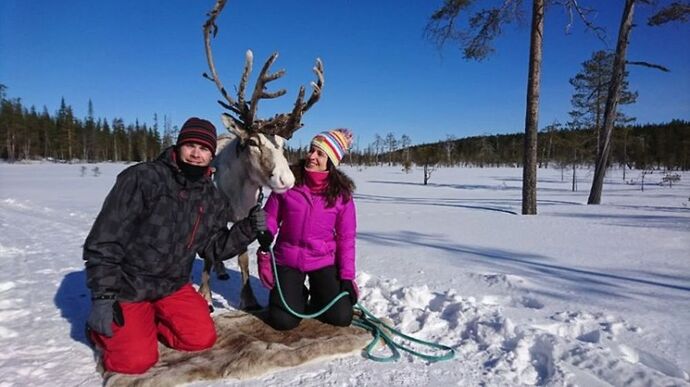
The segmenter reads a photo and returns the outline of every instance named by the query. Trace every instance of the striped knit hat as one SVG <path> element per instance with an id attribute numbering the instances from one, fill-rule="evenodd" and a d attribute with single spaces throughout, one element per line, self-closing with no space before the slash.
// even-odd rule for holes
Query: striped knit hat
<path id="1" fill-rule="evenodd" d="M 217 141 L 215 126 L 209 121 L 195 117 L 191 117 L 183 125 L 179 133 L 177 140 L 176 145 L 179 146 L 185 143 L 194 142 L 209 148 L 214 156 L 215 154 Z"/>
<path id="2" fill-rule="evenodd" d="M 352 143 L 352 135 L 351 130 L 339 128 L 317 134 L 311 141 L 311 145 L 323 151 L 337 168 L 340 162 L 340 161 L 349 149 Z"/>

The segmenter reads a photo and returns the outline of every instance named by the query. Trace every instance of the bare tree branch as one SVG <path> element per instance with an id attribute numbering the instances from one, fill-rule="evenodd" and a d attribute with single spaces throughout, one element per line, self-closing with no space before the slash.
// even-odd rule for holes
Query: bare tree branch
<path id="1" fill-rule="evenodd" d="M 643 61 L 626 61 L 626 64 L 632 65 L 636 65 L 645 67 L 654 68 L 664 72 L 670 72 L 670 69 L 661 65 L 651 63 Z"/>
<path id="2" fill-rule="evenodd" d="M 590 21 L 590 15 L 595 12 L 593 9 L 580 6 L 577 0 L 565 0 L 562 2 L 556 2 L 564 6 L 569 16 L 569 21 L 565 29 L 566 33 L 570 33 L 570 31 L 574 22 L 574 12 L 583 23 L 587 29 L 591 30 L 600 40 L 606 43 L 606 32 L 604 28 L 597 26 Z"/>

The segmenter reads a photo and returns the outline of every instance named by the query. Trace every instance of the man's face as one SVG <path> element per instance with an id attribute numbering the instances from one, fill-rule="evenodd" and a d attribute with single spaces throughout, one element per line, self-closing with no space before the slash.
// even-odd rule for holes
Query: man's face
<path id="1" fill-rule="evenodd" d="M 212 159 L 213 154 L 209 148 L 203 145 L 193 142 L 188 142 L 179 146 L 179 155 L 182 161 L 192 165 L 205 167 L 209 165 Z"/>

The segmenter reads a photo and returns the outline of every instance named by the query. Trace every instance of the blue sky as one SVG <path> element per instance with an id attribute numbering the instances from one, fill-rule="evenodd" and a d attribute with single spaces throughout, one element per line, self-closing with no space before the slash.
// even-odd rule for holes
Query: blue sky
<path id="1" fill-rule="evenodd" d="M 275 50 L 281 53 L 273 69 L 286 68 L 287 74 L 269 89 L 287 88 L 287 96 L 259 104 L 259 116 L 264 117 L 289 110 L 300 85 L 306 85 L 315 78 L 311 70 L 316 56 L 323 59 L 326 79 L 322 100 L 303 117 L 304 126 L 289 143 L 294 146 L 305 145 L 316 132 L 335 127 L 352 128 L 362 149 L 372 142 L 375 134 L 408 135 L 415 144 L 445 139 L 447 135 L 462 137 L 486 134 L 523 132 L 529 40 L 528 17 L 523 25 L 509 25 L 495 43 L 496 52 L 483 62 L 465 61 L 456 47 L 447 45 L 441 52 L 422 35 L 429 16 L 442 0 L 392 1 L 337 0 L 327 1 L 265 1 L 231 0 L 218 20 L 219 34 L 213 45 L 216 65 L 224 85 L 232 91 L 238 82 L 247 48 L 255 52 L 255 75 L 264 60 Z M 62 96 L 79 117 L 85 117 L 89 98 L 93 101 L 95 116 L 152 123 L 154 113 L 170 116 L 174 125 L 180 125 L 189 115 L 208 118 L 222 131 L 219 117 L 223 110 L 215 101 L 221 97 L 214 84 L 200 76 L 207 68 L 201 27 L 214 0 L 125 1 L 95 1 L 79 0 L 51 1 L 1 0 L 0 5 L 0 83 L 6 85 L 9 97 L 20 97 L 25 105 L 56 112 Z M 690 119 L 690 23 L 651 28 L 645 25 L 646 17 L 656 9 L 639 4 L 628 59 L 658 63 L 671 68 L 670 74 L 640 67 L 630 67 L 630 88 L 641 93 L 636 104 L 623 109 L 642 123 L 667 121 L 675 118 Z M 553 7 L 547 12 L 539 124 L 541 128 L 555 121 L 567 122 L 573 88 L 568 82 L 595 50 L 614 48 L 623 0 L 580 0 L 581 4 L 599 7 L 594 21 L 608 30 L 608 44 L 603 43 L 576 21 L 569 35 L 564 32 L 568 19 L 561 8 Z"/>

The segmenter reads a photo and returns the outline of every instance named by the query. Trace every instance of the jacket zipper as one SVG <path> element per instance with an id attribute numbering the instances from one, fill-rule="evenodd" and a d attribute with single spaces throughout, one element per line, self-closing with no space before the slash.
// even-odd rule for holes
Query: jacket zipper
<path id="1" fill-rule="evenodd" d="M 204 208 L 201 206 L 199 206 L 197 215 L 191 234 L 186 247 L 189 249 L 192 247 L 195 237 L 197 231 L 201 221 L 202 216 L 204 212 Z"/>

